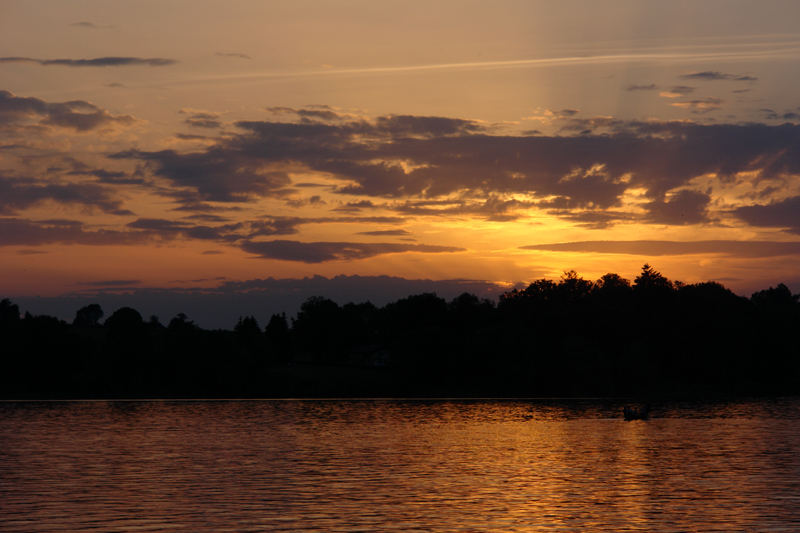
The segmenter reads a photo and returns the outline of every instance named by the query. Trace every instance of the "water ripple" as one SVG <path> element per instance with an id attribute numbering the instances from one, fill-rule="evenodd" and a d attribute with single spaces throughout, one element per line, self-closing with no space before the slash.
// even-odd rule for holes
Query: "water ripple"
<path id="1" fill-rule="evenodd" d="M 723 404 L 674 404 L 655 406 L 651 421 L 624 422 L 619 415 L 622 406 L 613 402 L 573 401 L 289 401 L 0 403 L 0 530 L 13 532 L 246 531 L 442 531 L 521 532 L 547 529 L 608 531 L 800 530 L 800 400 L 784 399 Z"/>

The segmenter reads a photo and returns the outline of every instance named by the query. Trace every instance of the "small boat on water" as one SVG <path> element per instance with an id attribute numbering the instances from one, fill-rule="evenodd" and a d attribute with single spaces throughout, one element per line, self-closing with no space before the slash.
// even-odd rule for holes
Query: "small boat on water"
<path id="1" fill-rule="evenodd" d="M 649 404 L 646 404 L 638 406 L 625 406 L 623 409 L 623 416 L 626 421 L 635 420 L 647 420 L 649 416 L 650 408 Z"/>

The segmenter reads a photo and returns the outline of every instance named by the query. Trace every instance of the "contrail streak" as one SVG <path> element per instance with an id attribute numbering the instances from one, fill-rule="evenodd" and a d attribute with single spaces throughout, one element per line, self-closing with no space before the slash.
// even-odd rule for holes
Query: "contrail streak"
<path id="1" fill-rule="evenodd" d="M 618 54 L 590 55 L 486 61 L 456 62 L 398 66 L 382 66 L 347 68 L 336 68 L 294 71 L 255 72 L 214 76 L 177 81 L 178 84 L 220 81 L 251 81 L 359 75 L 399 74 L 420 72 L 495 69 L 513 69 L 536 68 L 578 65 L 648 62 L 688 62 L 779 59 L 783 58 L 796 59 L 800 54 L 800 43 L 792 42 L 783 47 L 764 49 L 753 49 L 741 51 L 622 53 Z"/>

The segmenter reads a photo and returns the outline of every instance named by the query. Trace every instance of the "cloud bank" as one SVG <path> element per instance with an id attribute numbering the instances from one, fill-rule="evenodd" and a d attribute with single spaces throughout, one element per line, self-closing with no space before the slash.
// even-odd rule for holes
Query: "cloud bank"
<path id="1" fill-rule="evenodd" d="M 707 190 L 692 190 L 692 180 L 706 174 L 726 182 L 742 179 L 739 173 L 756 173 L 760 179 L 784 180 L 800 174 L 800 125 L 732 124 L 709 125 L 689 122 L 600 120 L 565 115 L 562 121 L 581 134 L 559 136 L 494 134 L 489 125 L 470 120 L 439 117 L 385 116 L 369 119 L 303 116 L 298 122 L 240 121 L 237 134 L 218 139 L 213 146 L 194 152 L 132 150 L 115 154 L 113 158 L 139 160 L 155 175 L 181 188 L 187 206 L 199 202 L 244 202 L 266 197 L 281 197 L 294 186 L 286 168 L 329 176 L 338 181 L 333 193 L 374 199 L 352 200 L 337 208 L 342 212 L 376 208 L 392 209 L 407 215 L 482 215 L 493 220 L 512 220 L 527 209 L 536 207 L 567 218 L 580 214 L 606 218 L 606 225 L 615 222 L 609 214 L 619 213 L 618 221 L 636 219 L 642 222 L 683 225 L 709 222 L 708 210 L 712 199 Z M 645 191 L 644 214 L 621 211 L 625 195 L 632 190 Z M 529 199 L 508 198 L 520 194 Z"/>

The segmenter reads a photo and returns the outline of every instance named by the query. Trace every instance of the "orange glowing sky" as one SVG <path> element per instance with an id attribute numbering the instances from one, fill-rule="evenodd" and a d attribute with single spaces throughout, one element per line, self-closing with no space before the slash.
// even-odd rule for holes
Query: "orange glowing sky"
<path id="1" fill-rule="evenodd" d="M 185 289 L 258 279 L 385 275 L 411 279 L 488 281 L 508 286 L 574 269 L 591 280 L 611 270 L 631 279 L 645 261 L 655 265 L 667 276 L 687 282 L 715 279 L 743 294 L 781 282 L 800 287 L 800 96 L 800 4 L 794 1 L 498 1 L 494 2 L 294 1 L 5 1 L 0 3 L 0 296 L 49 296 L 117 288 Z"/>

